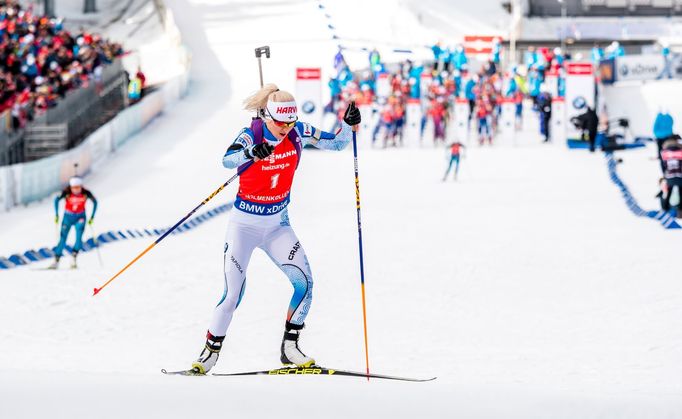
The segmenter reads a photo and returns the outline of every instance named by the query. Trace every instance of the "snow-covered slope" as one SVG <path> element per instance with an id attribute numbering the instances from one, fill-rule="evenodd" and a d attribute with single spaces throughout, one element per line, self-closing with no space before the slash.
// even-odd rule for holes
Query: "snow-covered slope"
<path id="1" fill-rule="evenodd" d="M 0 273 L 0 417 L 189 417 L 203 415 L 241 417 L 414 417 L 633 418 L 682 416 L 682 293 L 676 273 L 682 236 L 629 213 L 608 177 L 603 157 L 540 144 L 536 135 L 530 133 L 512 144 L 481 148 L 471 144 L 457 183 L 439 181 L 446 166 L 442 149 L 361 150 L 360 165 L 371 369 L 376 372 L 439 377 L 435 382 L 415 384 L 318 377 L 187 378 L 162 376 L 158 371 L 185 367 L 199 354 L 211 311 L 222 290 L 222 247 L 226 216 L 163 242 L 95 298 L 90 293 L 149 244 L 142 239 L 103 247 L 104 269 L 92 253 L 83 256 L 79 271 L 44 272 L 25 267 Z M 97 229 L 168 226 L 181 217 L 232 174 L 219 165 L 223 150 L 250 115 L 240 110 L 240 101 L 259 86 L 253 47 L 270 44 L 274 56 L 264 63 L 265 79 L 291 90 L 295 66 L 319 65 L 328 68 L 337 46 L 324 31 L 317 2 L 176 0 L 168 2 L 193 53 L 193 83 L 190 95 L 121 150 L 119 156 L 85 180 L 101 201 Z M 290 217 L 310 260 L 315 277 L 315 298 L 301 346 L 325 366 L 358 370 L 364 369 L 352 152 L 326 153 L 306 150 L 294 185 Z M 247 287 L 216 372 L 276 367 L 285 312 L 291 292 L 287 279 L 258 251 L 251 260 Z M 0 215 L 3 255 L 54 241 L 50 201 Z M 338 25 L 357 25 L 367 38 L 381 37 L 364 24 L 377 16 L 362 16 L 361 2 L 347 2 L 349 9 L 337 15 Z M 625 180 L 641 185 L 653 164 L 639 152 L 626 160 Z M 233 199 L 234 184 L 210 206 Z"/>

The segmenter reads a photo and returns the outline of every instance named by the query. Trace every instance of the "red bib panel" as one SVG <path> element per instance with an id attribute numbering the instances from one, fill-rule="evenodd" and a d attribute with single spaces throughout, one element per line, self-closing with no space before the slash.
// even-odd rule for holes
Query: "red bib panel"
<path id="1" fill-rule="evenodd" d="M 294 144 L 286 138 L 276 146 L 275 150 L 267 159 L 256 162 L 247 170 L 240 175 L 240 184 L 238 198 L 255 203 L 268 204 L 280 202 L 286 199 L 289 195 L 298 161 L 298 153 Z"/>
<path id="2" fill-rule="evenodd" d="M 77 195 L 73 194 L 69 194 L 65 199 L 65 210 L 72 213 L 81 213 L 85 211 L 85 206 L 87 198 L 86 194 L 81 194 Z"/>

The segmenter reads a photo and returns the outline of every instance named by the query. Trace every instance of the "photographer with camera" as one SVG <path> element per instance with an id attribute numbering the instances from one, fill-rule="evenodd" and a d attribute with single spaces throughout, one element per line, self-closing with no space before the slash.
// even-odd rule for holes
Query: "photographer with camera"
<path id="1" fill-rule="evenodd" d="M 599 119 L 594 108 L 588 106 L 587 111 L 584 113 L 575 117 L 571 118 L 571 123 L 577 128 L 583 130 L 583 138 L 584 140 L 586 135 L 590 145 L 590 152 L 595 152 L 595 144 L 599 123 Z"/>

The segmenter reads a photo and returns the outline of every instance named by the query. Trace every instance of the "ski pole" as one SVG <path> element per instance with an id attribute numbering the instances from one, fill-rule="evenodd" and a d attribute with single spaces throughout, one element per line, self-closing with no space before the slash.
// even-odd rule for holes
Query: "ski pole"
<path id="1" fill-rule="evenodd" d="M 114 280 L 149 251 L 165 238 L 190 217 L 201 207 L 207 203 L 240 175 L 244 171 L 248 169 L 253 164 L 253 160 L 245 166 L 243 170 L 239 171 L 230 178 L 223 184 L 192 210 L 172 227 L 169 229 L 159 238 L 150 245 L 123 268 L 106 282 L 98 288 L 94 288 L 93 296 L 97 295 L 100 291 Z"/>
<path id="2" fill-rule="evenodd" d="M 269 46 L 262 46 L 264 47 L 259 47 L 255 49 L 255 54 L 258 59 L 259 72 L 260 78 L 260 84 L 262 88 L 264 83 L 263 80 L 262 68 L 261 59 L 261 54 L 265 54 L 266 58 L 270 58 L 270 50 Z"/>
<path id="3" fill-rule="evenodd" d="M 214 197 L 251 166 L 255 162 L 251 161 L 245 165 L 245 167 L 230 178 L 222 185 L 192 210 L 159 238 L 150 245 L 142 252 L 138 255 L 122 269 L 99 288 L 94 288 L 93 296 L 97 295 L 100 291 L 115 279 L 160 242 L 179 226 L 195 213 L 198 209 L 204 205 Z M 258 58 L 260 80 L 261 88 L 263 87 L 263 81 L 261 59 L 261 55 L 265 54 L 266 58 L 270 58 L 270 50 L 269 46 L 263 46 L 255 49 L 256 58 Z"/>
<path id="4" fill-rule="evenodd" d="M 91 223 L 89 225 L 90 227 L 93 240 L 96 250 L 100 266 L 101 267 L 103 267 L 103 264 L 99 247 L 99 242 L 96 235 L 94 228 Z"/>
<path id="5" fill-rule="evenodd" d="M 255 49 L 255 55 L 258 60 L 258 64 L 260 81 L 260 87 L 262 88 L 264 84 L 263 80 L 263 76 L 261 58 L 262 55 L 265 54 L 266 58 L 270 59 L 270 50 L 269 46 L 262 46 L 264 47 L 259 47 Z M 263 109 L 258 109 L 257 113 L 255 118 L 260 118 L 262 113 L 264 113 Z"/>
<path id="6" fill-rule="evenodd" d="M 362 307 L 363 315 L 364 337 L 365 344 L 366 366 L 367 378 L 369 382 L 370 377 L 368 347 L 368 336 L 367 327 L 366 304 L 364 278 L 364 272 L 363 249 L 362 242 L 361 219 L 359 180 L 358 163 L 357 151 L 356 134 L 358 127 L 357 125 L 353 126 L 352 139 L 353 143 L 354 163 L 355 174 L 356 196 L 357 220 L 359 244 L 360 267 L 361 283 Z"/>

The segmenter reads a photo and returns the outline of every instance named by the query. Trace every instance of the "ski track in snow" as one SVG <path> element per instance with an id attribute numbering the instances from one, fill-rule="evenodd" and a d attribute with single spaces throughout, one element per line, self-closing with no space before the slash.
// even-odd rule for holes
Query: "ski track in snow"
<path id="1" fill-rule="evenodd" d="M 111 244 L 103 249 L 104 270 L 93 253 L 83 256 L 78 271 L 37 272 L 25 267 L 0 273 L 0 395 L 0 417 L 135 417 L 192 417 L 206 412 L 237 417 L 288 417 L 645 418 L 682 417 L 682 291 L 677 273 L 682 235 L 630 213 L 609 177 L 602 155 L 568 151 L 563 145 L 541 145 L 536 134 L 527 134 L 514 145 L 502 143 L 492 148 L 470 145 L 457 182 L 440 182 L 446 163 L 442 149 L 359 150 L 371 371 L 406 376 L 439 376 L 431 383 L 399 383 L 323 377 L 166 377 L 158 370 L 184 368 L 199 354 L 212 310 L 222 291 L 222 249 L 227 217 L 218 217 L 181 236 L 168 238 L 94 298 L 91 289 L 100 285 L 148 245 L 142 240 Z M 240 110 L 241 100 L 258 87 L 254 47 L 272 44 L 272 58 L 263 62 L 265 80 L 292 91 L 295 66 L 321 66 L 329 72 L 335 48 L 315 2 L 167 0 L 193 53 L 192 85 L 188 97 L 152 124 L 86 180 L 100 201 L 98 230 L 173 224 L 231 175 L 219 164 L 224 150 L 251 115 Z M 294 184 L 289 217 L 309 257 L 315 280 L 315 297 L 301 346 L 326 367 L 363 371 L 364 363 L 352 154 L 305 151 Z M 244 300 L 235 315 L 216 373 L 277 367 L 284 315 L 291 295 L 290 284 L 262 252 L 256 251 L 251 261 Z M 49 226 L 52 203 L 48 200 L 0 215 L 3 230 L 1 255 L 55 240 Z M 656 209 L 654 152 L 648 149 L 619 154 L 625 161 L 618 171 L 645 209 Z M 362 37 L 387 37 L 371 31 L 371 16 L 357 16 L 361 1 L 334 8 L 338 27 L 362 28 Z M 215 198 L 214 206 L 233 198 L 235 184 Z"/>

